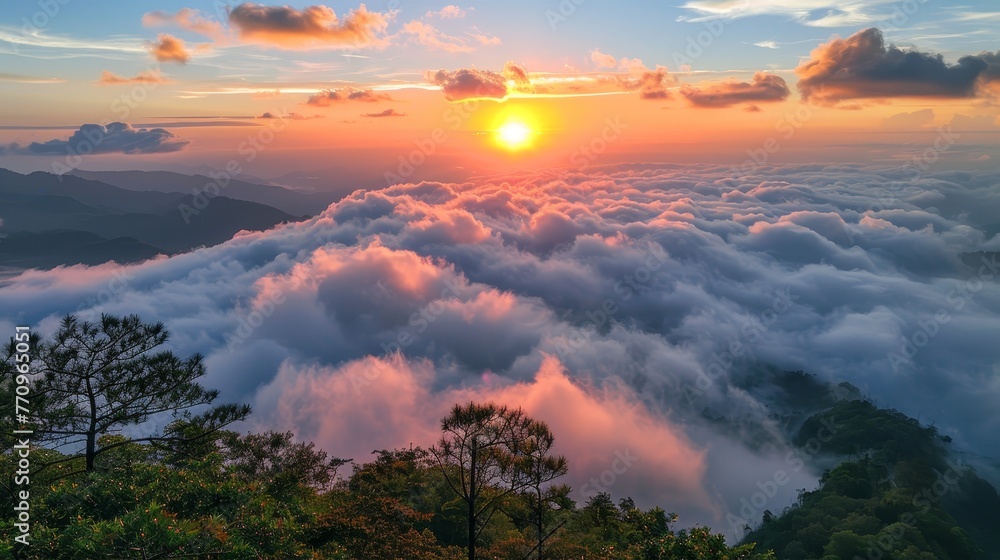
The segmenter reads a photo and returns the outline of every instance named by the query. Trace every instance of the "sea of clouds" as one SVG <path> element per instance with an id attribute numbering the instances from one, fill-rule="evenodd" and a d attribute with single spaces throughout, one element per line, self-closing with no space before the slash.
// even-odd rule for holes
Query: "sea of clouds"
<path id="1" fill-rule="evenodd" d="M 222 389 L 223 400 L 249 402 L 255 408 L 248 429 L 294 430 L 299 438 L 315 441 L 333 455 L 365 461 L 375 449 L 433 444 L 440 420 L 455 402 L 492 399 L 518 405 L 550 424 L 570 465 L 569 481 L 581 501 L 601 490 L 680 513 L 682 524 L 707 523 L 736 537 L 726 513 L 736 513 L 782 469 L 788 478 L 753 514 L 789 506 L 798 488 L 813 488 L 819 474 L 790 460 L 780 424 L 768 418 L 766 405 L 744 388 L 746 379 L 760 365 L 812 372 L 825 381 L 852 383 L 879 403 L 933 423 L 962 449 L 995 454 L 1000 430 L 1000 269 L 990 256 L 962 261 L 962 253 L 1000 250 L 1000 173 L 815 165 L 761 166 L 737 172 L 724 167 L 633 164 L 567 172 L 544 171 L 457 184 L 423 182 L 356 192 L 309 220 L 261 232 L 243 232 L 222 245 L 131 266 L 109 265 L 23 272 L 0 287 L 0 333 L 24 323 L 52 333 L 63 314 L 135 313 L 168 325 L 172 350 L 207 355 L 208 385 Z"/>

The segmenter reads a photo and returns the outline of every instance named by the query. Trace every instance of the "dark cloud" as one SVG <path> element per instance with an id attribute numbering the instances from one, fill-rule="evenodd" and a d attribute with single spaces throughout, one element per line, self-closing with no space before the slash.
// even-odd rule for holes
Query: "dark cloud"
<path id="1" fill-rule="evenodd" d="M 186 47 L 184 41 L 168 34 L 159 34 L 157 40 L 150 44 L 149 48 L 151 53 L 158 62 L 172 62 L 182 64 L 186 64 L 190 58 L 190 52 Z"/>
<path id="2" fill-rule="evenodd" d="M 380 46 L 385 44 L 383 36 L 387 25 L 387 14 L 369 11 L 364 4 L 351 11 L 341 20 L 330 7 L 322 5 L 310 6 L 300 10 L 287 6 L 268 6 L 252 3 L 242 3 L 229 10 L 229 21 L 243 40 L 262 43 L 282 48 L 307 48 L 311 46 L 350 47 Z"/>
<path id="3" fill-rule="evenodd" d="M 392 101 L 392 98 L 387 94 L 378 92 L 368 89 L 356 89 L 348 87 L 340 90 L 335 90 L 331 89 L 323 90 L 309 97 L 306 103 L 312 105 L 324 107 L 336 103 L 351 101 L 367 102 Z"/>
<path id="4" fill-rule="evenodd" d="M 799 77 L 798 87 L 804 100 L 825 103 L 833 103 L 848 99 L 907 97 L 961 98 L 974 96 L 977 82 L 989 65 L 981 57 L 964 56 L 954 65 L 946 63 L 940 54 L 903 50 L 893 46 L 885 47 L 882 31 L 876 28 L 869 28 L 844 39 L 836 38 L 814 50 L 809 61 L 804 62 L 795 70 Z"/>
<path id="5" fill-rule="evenodd" d="M 98 124 L 84 124 L 67 140 L 52 139 L 46 142 L 33 142 L 25 146 L 12 145 L 7 148 L 9 152 L 30 155 L 61 155 L 74 154 L 81 155 L 107 153 L 144 154 L 171 152 L 182 150 L 189 142 L 162 128 L 142 129 L 133 128 L 130 124 L 121 122 L 111 122 L 106 127 Z"/>
<path id="6" fill-rule="evenodd" d="M 397 112 L 395 109 L 390 108 L 380 112 L 370 113 L 366 113 L 361 116 L 378 118 L 385 117 L 399 117 L 406 116 L 406 114 Z"/>
<path id="7" fill-rule="evenodd" d="M 988 66 L 986 71 L 982 75 L 983 79 L 988 82 L 992 82 L 1000 80 L 1000 51 L 994 52 L 983 52 L 976 57 L 986 62 Z"/>
<path id="8" fill-rule="evenodd" d="M 729 81 L 705 87 L 699 87 L 685 86 L 680 92 L 693 106 L 712 108 L 728 107 L 738 103 L 751 102 L 777 102 L 785 100 L 791 94 L 784 79 L 779 76 L 760 72 L 756 72 L 750 82 Z"/>

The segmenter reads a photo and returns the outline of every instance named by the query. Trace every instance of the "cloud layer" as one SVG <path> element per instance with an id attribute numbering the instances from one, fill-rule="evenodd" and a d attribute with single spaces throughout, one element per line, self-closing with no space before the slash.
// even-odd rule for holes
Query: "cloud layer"
<path id="1" fill-rule="evenodd" d="M 167 323 L 177 352 L 206 354 L 210 385 L 222 388 L 225 399 L 251 401 L 257 426 L 292 430 L 337 455 L 365 461 L 372 449 L 432 443 L 448 405 L 468 399 L 495 399 L 521 406 L 553 425 L 560 451 L 568 454 L 578 499 L 602 488 L 680 512 L 685 523 L 703 522 L 728 531 L 723 517 L 786 463 L 780 431 L 755 395 L 743 388 L 761 364 L 810 371 L 829 381 L 851 381 L 880 402 L 931 422 L 965 448 L 995 451 L 1000 353 L 994 338 L 1000 327 L 1000 263 L 960 256 L 977 250 L 1000 251 L 999 174 L 814 165 L 758 167 L 747 173 L 723 167 L 630 165 L 580 172 L 539 172 L 511 182 L 480 180 L 459 184 L 425 182 L 355 192 L 313 219 L 258 233 L 243 233 L 223 245 L 132 266 L 75 267 L 13 276 L 0 291 L 0 330 L 12 331 L 15 321 L 50 333 L 62 313 L 135 313 Z M 803 470 L 767 505 L 774 512 L 789 504 L 796 489 L 814 484 L 818 474 Z"/>

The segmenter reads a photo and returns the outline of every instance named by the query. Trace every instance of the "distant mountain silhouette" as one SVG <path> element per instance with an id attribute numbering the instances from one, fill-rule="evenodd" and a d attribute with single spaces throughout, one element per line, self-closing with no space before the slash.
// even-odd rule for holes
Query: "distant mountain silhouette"
<path id="1" fill-rule="evenodd" d="M 220 196 L 267 205 L 292 215 L 301 216 L 310 216 L 318 214 L 343 196 L 333 193 L 324 192 L 314 193 L 302 193 L 279 186 L 258 184 L 232 179 L 225 187 L 219 189 Z M 201 175 L 188 175 L 165 171 L 89 171 L 73 170 L 71 175 L 81 178 L 97 181 L 132 191 L 147 191 L 190 194 L 195 190 L 204 191 L 207 185 L 216 184 L 212 178 Z"/>
<path id="2" fill-rule="evenodd" d="M 61 265 L 73 265 L 77 264 L 96 265 L 111 261 L 122 262 L 137 262 L 149 259 L 164 252 L 159 249 L 130 237 L 121 237 L 110 240 L 89 232 L 74 230 L 61 230 L 41 233 L 16 233 L 0 240 L 0 261 L 11 267 L 48 269 Z"/>
<path id="3" fill-rule="evenodd" d="M 241 230 L 264 230 L 284 222 L 296 221 L 300 218 L 267 205 L 221 196 L 212 198 L 199 210 L 191 194 L 122 189 L 102 182 L 69 175 L 60 176 L 39 172 L 23 175 L 0 168 L 0 266 L 48 268 L 62 264 L 95 264 L 112 260 L 123 263 L 143 260 L 161 253 L 173 254 L 224 242 Z"/>

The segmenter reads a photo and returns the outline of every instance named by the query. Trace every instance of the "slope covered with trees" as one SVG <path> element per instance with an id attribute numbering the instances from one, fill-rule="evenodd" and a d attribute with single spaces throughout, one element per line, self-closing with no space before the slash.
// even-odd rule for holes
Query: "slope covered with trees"
<path id="1" fill-rule="evenodd" d="M 836 426 L 823 440 L 816 457 L 825 460 L 836 458 L 843 462 L 823 473 L 818 490 L 801 493 L 797 502 L 779 516 L 765 511 L 763 522 L 745 538 L 775 552 L 780 559 L 925 560 L 1000 558 L 1000 499 L 995 489 L 961 458 L 948 449 L 951 439 L 895 410 L 880 409 L 866 399 L 843 399 L 806 419 L 794 439 L 795 445 L 806 446 L 825 424 Z"/>
<path id="2" fill-rule="evenodd" d="M 771 512 L 735 547 L 707 528 L 677 529 L 677 517 L 660 508 L 641 509 L 629 498 L 599 494 L 578 505 L 560 480 L 573 466 L 554 451 L 556 438 L 547 425 L 517 409 L 489 402 L 457 404 L 441 422 L 441 438 L 433 447 L 379 450 L 367 461 L 335 458 L 286 432 L 238 433 L 230 425 L 250 414 L 247 406 L 215 403 L 219 394 L 198 384 L 206 372 L 200 356 L 182 358 L 165 349 L 169 337 L 162 325 L 144 323 L 138 317 L 103 317 L 93 324 L 68 317 L 50 340 L 32 339 L 32 419 L 30 547 L 14 542 L 21 533 L 13 507 L 0 510 L 0 558 L 76 559 L 85 558 L 260 558 L 461 560 L 580 559 L 640 560 L 835 559 L 893 559 L 908 560 L 996 558 L 1000 501 L 994 489 L 948 450 L 948 438 L 896 411 L 878 409 L 849 384 L 831 388 L 800 372 L 782 373 L 766 385 L 774 403 L 796 403 L 799 409 L 785 408 L 789 422 L 799 427 L 792 443 L 806 448 L 823 427 L 834 426 L 814 456 L 836 465 L 824 473 L 819 489 L 802 493 L 797 503 L 777 516 Z M 17 467 L 13 402 L 18 362 L 10 346 L 0 362 L 0 427 L 5 438 L 0 469 L 11 474 Z M 0 490 L 13 500 L 21 489 L 7 477 Z"/>
<path id="3" fill-rule="evenodd" d="M 516 409 L 492 403 L 457 404 L 442 422 L 442 439 L 433 447 L 377 451 L 366 464 L 335 458 L 288 433 L 239 434 L 226 428 L 249 413 L 247 406 L 214 404 L 217 394 L 198 384 L 205 371 L 200 355 L 182 359 L 163 348 L 169 337 L 161 324 L 146 324 L 137 317 L 104 317 L 92 324 L 68 316 L 51 340 L 32 340 L 33 425 L 37 446 L 32 450 L 30 546 L 14 542 L 20 531 L 12 507 L 0 512 L 0 557 L 51 559 L 112 558 L 337 559 L 461 559 L 584 558 L 626 560 L 668 559 L 729 560 L 772 557 L 754 552 L 754 544 L 728 547 L 723 536 L 703 528 L 675 531 L 676 516 L 657 508 L 641 511 L 628 497 L 617 502 L 602 493 L 577 506 L 568 497 L 569 488 L 556 482 L 569 469 L 566 458 L 551 453 L 555 437 L 546 425 Z M 10 346 L 0 367 L 5 438 L 12 432 L 16 359 Z M 13 440 L 7 440 L 0 461 L 4 473 L 18 468 Z M 0 490 L 13 499 L 21 489 L 6 480 Z"/>

